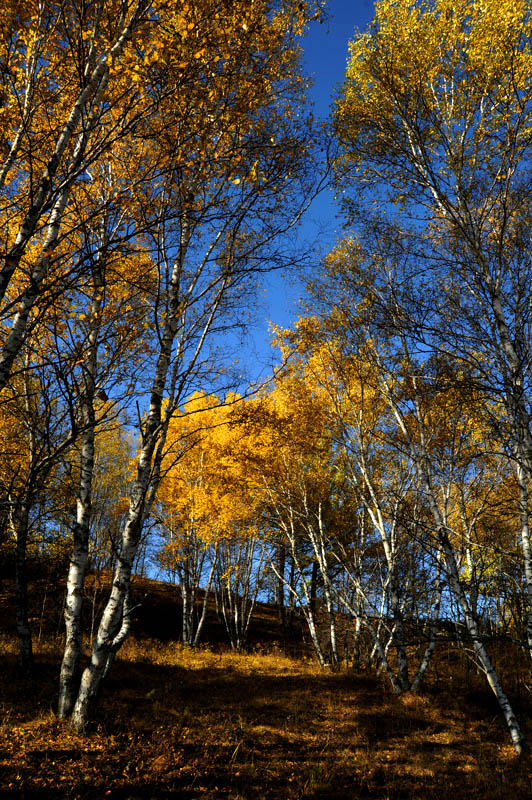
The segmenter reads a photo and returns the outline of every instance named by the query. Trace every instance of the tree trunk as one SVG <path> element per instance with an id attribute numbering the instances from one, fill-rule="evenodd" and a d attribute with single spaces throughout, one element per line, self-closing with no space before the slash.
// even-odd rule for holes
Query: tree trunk
<path id="1" fill-rule="evenodd" d="M 136 477 L 131 494 L 129 512 L 122 536 L 120 550 L 114 574 L 111 594 L 104 610 L 92 651 L 90 663 L 83 673 L 77 698 L 71 718 L 72 727 L 79 732 L 86 730 L 92 718 L 99 690 L 108 662 L 115 641 L 120 629 L 134 561 L 139 546 L 143 524 L 153 502 L 159 476 L 162 453 L 168 427 L 169 415 L 162 417 L 162 406 L 166 388 L 172 352 L 180 315 L 180 297 L 179 292 L 182 262 L 190 234 L 188 224 L 183 225 L 181 237 L 181 249 L 172 269 L 166 317 L 162 333 L 160 347 L 151 388 L 149 409 L 142 434 L 142 444 L 138 460 Z M 210 315 L 206 324 L 210 325 L 215 312 L 216 306 Z M 175 375 L 178 366 L 175 362 L 173 369 Z"/>
<path id="2" fill-rule="evenodd" d="M 28 501 L 26 497 L 20 506 L 16 507 L 13 514 L 13 525 L 16 538 L 16 585 L 15 589 L 16 611 L 16 624 L 19 643 L 19 664 L 22 674 L 31 674 L 34 665 L 33 656 L 32 636 L 29 622 L 27 576 L 27 549 L 29 514 Z"/>
<path id="3" fill-rule="evenodd" d="M 90 309 L 91 326 L 88 335 L 86 353 L 83 364 L 83 378 L 84 384 L 80 400 L 82 424 L 83 422 L 79 482 L 76 506 L 76 521 L 73 527 L 73 550 L 69 568 L 64 616 L 66 629 L 66 640 L 60 675 L 58 714 L 62 718 L 69 717 L 72 712 L 79 687 L 81 648 L 82 650 L 82 612 L 85 576 L 87 567 L 89 546 L 94 465 L 96 419 L 94 407 L 100 326 L 100 316 L 104 286 L 102 256 L 100 255 L 93 266 L 93 296 Z M 106 243 L 105 239 L 98 253 L 103 254 Z"/>
<path id="4" fill-rule="evenodd" d="M 506 722 L 512 742 L 517 753 L 521 754 L 525 746 L 525 740 L 508 698 L 503 690 L 485 647 L 481 639 L 476 621 L 472 613 L 466 596 L 460 582 L 458 569 L 452 548 L 445 531 L 440 531 L 449 581 L 461 608 L 469 635 L 472 641 L 475 654 L 492 690 L 496 697 Z"/>
<path id="5" fill-rule="evenodd" d="M 286 548 L 284 542 L 280 541 L 277 545 L 278 572 L 280 577 L 275 576 L 275 595 L 276 593 L 275 602 L 278 609 L 283 635 L 286 635 L 286 619 L 285 596 L 285 580 L 284 578 L 286 566 Z"/>
<path id="6" fill-rule="evenodd" d="M 319 569 L 317 561 L 314 559 L 312 563 L 311 581 L 310 590 L 310 605 L 313 613 L 317 612 L 316 611 L 317 599 L 317 592 L 318 570 Z"/>

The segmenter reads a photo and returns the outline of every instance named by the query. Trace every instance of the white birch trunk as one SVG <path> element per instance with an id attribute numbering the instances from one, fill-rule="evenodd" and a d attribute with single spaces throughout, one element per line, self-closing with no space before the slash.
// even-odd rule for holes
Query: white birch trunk
<path id="1" fill-rule="evenodd" d="M 190 237 L 190 228 L 186 217 L 182 225 L 179 255 L 173 265 L 169 286 L 167 306 L 160 342 L 160 347 L 151 387 L 149 407 L 145 423 L 143 427 L 135 480 L 131 492 L 129 510 L 121 539 L 121 544 L 113 579 L 110 596 L 104 610 L 93 646 L 90 663 L 83 673 L 77 698 L 71 718 L 72 727 L 79 732 L 85 730 L 90 722 L 105 669 L 123 618 L 123 609 L 135 558 L 138 550 L 143 525 L 153 503 L 159 479 L 161 462 L 171 414 L 175 401 L 175 385 L 179 363 L 179 352 L 174 358 L 169 388 L 168 381 L 173 349 L 180 324 L 185 325 L 182 316 L 186 309 L 186 301 L 195 290 L 203 264 L 198 269 L 190 284 L 184 299 L 180 295 L 180 284 L 183 264 Z M 210 303 L 204 324 L 188 368 L 193 369 L 228 285 L 230 275 L 219 281 L 216 294 Z M 163 417 L 162 408 L 165 395 L 171 399 Z"/>
<path id="2" fill-rule="evenodd" d="M 416 398 L 416 414 L 419 431 L 421 452 L 417 454 L 401 415 L 396 406 L 392 405 L 397 420 L 406 439 L 409 443 L 424 486 L 437 533 L 446 569 L 448 579 L 462 612 L 468 633 L 478 662 L 485 674 L 489 685 L 495 695 L 507 725 L 514 748 L 520 754 L 525 746 L 524 737 L 510 703 L 503 689 L 481 638 L 476 619 L 461 583 L 455 552 L 435 497 L 425 442 L 423 419 L 419 406 L 419 402 Z M 393 403 L 389 394 L 388 400 Z"/>
<path id="3" fill-rule="evenodd" d="M 435 650 L 437 629 L 444 583 L 440 576 L 441 570 L 440 560 L 438 560 L 437 577 L 437 586 L 435 599 L 433 603 L 433 610 L 428 643 L 417 671 L 412 681 L 411 690 L 416 693 L 420 691 L 425 673 L 429 665 Z"/>
<path id="4" fill-rule="evenodd" d="M 523 563 L 526 582 L 527 609 L 526 610 L 526 633 L 529 655 L 532 659 L 532 553 L 530 541 L 529 512 L 529 502 L 528 489 L 525 475 L 522 467 L 519 463 L 515 466 L 520 493 L 519 510 L 521 525 L 521 529 L 520 533 L 523 558 Z"/>
<path id="5" fill-rule="evenodd" d="M 500 683 L 499 679 L 480 636 L 477 624 L 464 591 L 461 585 L 455 555 L 445 530 L 440 530 L 440 537 L 443 549 L 449 581 L 461 608 L 469 635 L 472 641 L 475 654 L 486 676 L 489 685 L 496 697 L 506 722 L 512 742 L 517 753 L 522 753 L 525 746 L 524 737 L 510 703 Z"/>
<path id="6" fill-rule="evenodd" d="M 301 588 L 302 596 L 299 595 L 293 583 L 293 580 L 288 580 L 285 575 L 280 573 L 276 565 L 272 559 L 268 559 L 268 563 L 270 568 L 277 578 L 284 583 L 291 597 L 298 602 L 308 627 L 311 640 L 316 656 L 321 667 L 325 667 L 327 663 L 320 640 L 316 625 L 314 612 L 304 573 L 297 553 L 296 538 L 293 532 L 289 530 L 288 526 L 282 525 L 290 546 L 290 553 L 295 572 L 299 579 L 299 585 Z"/>
<path id="7" fill-rule="evenodd" d="M 201 612 L 193 639 L 191 643 L 193 647 L 197 646 L 200 638 L 206 617 L 208 601 L 209 596 L 211 591 L 215 568 L 217 555 L 217 545 L 215 545 L 211 567 L 207 583 L 204 591 L 204 595 Z"/>
<path id="8" fill-rule="evenodd" d="M 66 639 L 60 674 L 58 713 L 61 718 L 69 717 L 72 712 L 79 687 L 80 660 L 82 645 L 82 613 L 84 586 L 88 557 L 90 530 L 95 447 L 95 431 L 96 423 L 94 407 L 98 353 L 99 321 L 103 283 L 100 259 L 97 259 L 94 272 L 93 295 L 90 311 L 91 326 L 88 337 L 88 344 L 83 366 L 83 386 L 81 400 L 82 435 L 79 484 L 76 505 L 76 519 L 73 529 L 73 549 L 69 567 L 64 614 L 66 631 Z"/>
<path id="9" fill-rule="evenodd" d="M 329 621 L 329 631 L 331 658 L 331 663 L 334 668 L 339 664 L 339 658 L 337 642 L 336 617 L 333 599 L 333 591 L 325 539 L 325 533 L 323 524 L 321 503 L 319 503 L 316 515 L 316 529 L 312 523 L 312 516 L 307 504 L 306 493 L 304 497 L 305 521 L 305 527 L 308 533 L 322 578 L 326 605 Z"/>
<path id="10" fill-rule="evenodd" d="M 132 613 L 134 609 L 131 603 L 131 592 L 129 583 L 125 593 L 123 605 L 122 618 L 119 630 L 112 642 L 102 676 L 102 681 L 107 677 L 114 662 L 117 653 L 130 634 L 132 626 Z"/>
<path id="11" fill-rule="evenodd" d="M 123 614 L 123 607 L 135 558 L 140 540 L 142 525 L 147 512 L 146 501 L 149 490 L 152 467 L 152 459 L 160 432 L 162 400 L 170 361 L 171 348 L 177 325 L 175 317 L 167 321 L 163 337 L 163 344 L 157 365 L 152 389 L 149 412 L 138 463 L 136 480 L 133 488 L 129 511 L 122 539 L 121 547 L 113 579 L 111 594 L 103 613 L 92 651 L 90 663 L 83 673 L 77 698 L 72 715 L 72 726 L 79 731 L 85 730 L 90 720 L 100 685 L 115 638 L 119 631 Z M 173 298 L 175 304 L 178 298 Z"/>

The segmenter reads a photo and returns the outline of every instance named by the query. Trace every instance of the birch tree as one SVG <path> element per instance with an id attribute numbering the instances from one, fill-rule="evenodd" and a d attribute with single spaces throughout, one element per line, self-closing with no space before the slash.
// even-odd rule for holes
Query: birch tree
<path id="1" fill-rule="evenodd" d="M 390 262 L 364 252 L 363 248 L 351 241 L 331 258 L 321 287 L 317 293 L 323 314 L 322 321 L 324 329 L 340 351 L 345 364 L 362 359 L 371 367 L 371 390 L 387 413 L 387 436 L 397 454 L 414 469 L 424 512 L 424 544 L 434 553 L 433 566 L 441 569 L 458 609 L 476 664 L 484 674 L 497 699 L 516 751 L 521 752 L 524 746 L 523 734 L 486 648 L 479 609 L 480 584 L 469 580 L 473 571 L 481 572 L 490 552 L 495 557 L 498 545 L 483 537 L 481 519 L 490 517 L 490 505 L 504 472 L 497 469 L 500 455 L 495 452 L 483 412 L 481 393 L 469 374 L 457 375 L 439 352 L 419 352 L 414 332 L 412 337 L 394 322 L 402 315 L 402 287 L 390 277 Z M 378 518 L 380 504 L 374 506 L 373 515 Z M 440 603 L 437 593 L 434 602 Z"/>
<path id="2" fill-rule="evenodd" d="M 104 0 L 78 7 L 70 3 L 29 2 L 14 10 L 11 3 L 4 4 L 1 11 L 2 43 L 2 162 L 0 168 L 0 212 L 5 227 L 0 285 L 3 340 L 0 358 L 0 387 L 5 386 L 15 360 L 31 330 L 33 311 L 45 304 L 46 291 L 74 280 L 73 274 L 56 268 L 55 253 L 62 240 L 78 223 L 69 206 L 72 194 L 88 179 L 93 164 L 108 153 L 114 144 L 127 134 L 141 113 L 139 93 L 130 91 L 134 70 L 139 66 L 139 52 L 132 40 L 139 36 L 150 37 L 154 15 L 152 4 L 143 0 L 125 3 Z M 144 112 L 153 104 L 143 103 Z"/>
<path id="3" fill-rule="evenodd" d="M 84 262 L 86 275 L 55 304 L 53 311 L 45 316 L 55 343 L 50 359 L 58 374 L 62 391 L 70 406 L 76 445 L 71 454 L 73 471 L 78 476 L 72 537 L 73 546 L 68 577 L 65 607 L 66 642 L 60 680 L 59 714 L 66 717 L 73 703 L 81 653 L 83 585 L 88 562 L 91 533 L 95 521 L 92 507 L 95 466 L 98 455 L 97 442 L 103 444 L 106 429 L 120 424 L 117 418 L 136 383 L 140 368 L 140 358 L 149 352 L 140 286 L 149 286 L 154 274 L 150 260 L 133 240 L 138 231 L 131 219 L 132 206 L 139 212 L 139 207 L 130 202 L 127 211 L 117 209 L 109 195 L 113 190 L 107 168 L 85 195 L 85 205 L 79 216 L 83 223 L 83 232 L 69 241 L 76 242 L 75 257 Z M 65 248 L 64 259 L 72 258 L 71 250 Z M 100 214 L 93 213 L 95 207 L 106 210 Z M 126 363 L 128 375 L 124 382 L 124 370 Z M 125 224 L 126 232 L 120 233 Z"/>
<path id="4" fill-rule="evenodd" d="M 338 99 L 335 122 L 342 146 L 338 177 L 345 191 L 346 212 L 356 226 L 361 220 L 361 197 L 376 203 L 376 212 L 368 227 L 397 257 L 393 278 L 401 284 L 402 308 L 393 323 L 417 338 L 420 349 L 438 348 L 466 365 L 482 390 L 500 446 L 512 461 L 520 489 L 521 547 L 528 617 L 526 641 L 530 653 L 532 638 L 532 567 L 528 518 L 531 476 L 530 335 L 530 223 L 531 17 L 529 4 L 438 0 L 425 4 L 379 2 L 368 33 L 352 41 L 345 86 Z M 382 203 L 385 198 L 395 205 L 395 214 Z"/>
<path id="5" fill-rule="evenodd" d="M 268 560 L 271 571 L 297 603 L 308 625 L 311 640 L 320 664 L 336 667 L 340 661 L 337 626 L 338 606 L 334 584 L 339 569 L 330 549 L 334 539 L 343 535 L 347 517 L 347 502 L 332 445 L 333 433 L 326 400 L 319 384 L 303 366 L 301 359 L 286 360 L 288 345 L 283 340 L 284 334 L 277 336 L 277 342 L 284 351 L 286 367 L 276 375 L 272 389 L 249 401 L 243 411 L 241 423 L 247 433 L 249 448 L 244 457 L 254 496 L 258 497 L 266 544 L 271 539 L 277 550 L 281 541 L 289 556 L 294 574 L 280 570 L 277 559 L 269 555 Z"/>
<path id="6" fill-rule="evenodd" d="M 305 4 L 290 4 L 279 10 L 261 4 L 232 4 L 230 11 L 184 5 L 165 16 L 165 25 L 160 28 L 161 44 L 149 59 L 150 68 L 135 80 L 149 87 L 148 96 L 158 98 L 157 115 L 137 124 L 135 141 L 153 171 L 142 206 L 145 230 L 141 241 L 157 280 L 145 292 L 145 310 L 156 345 L 146 359 L 145 410 L 137 419 L 140 440 L 127 517 L 122 533 L 112 589 L 93 646 L 90 664 L 83 674 L 71 718 L 73 726 L 80 731 L 88 725 L 106 666 L 124 637 L 130 618 L 124 611 L 129 581 L 144 524 L 155 500 L 171 415 L 203 377 L 217 375 L 217 354 L 207 349 L 220 324 L 227 325 L 257 273 L 283 262 L 278 239 L 296 223 L 308 199 L 308 192 L 314 178 L 309 167 L 310 144 L 308 126 L 292 114 L 292 103 L 303 101 L 303 84 L 298 69 L 294 38 L 301 30 L 307 15 Z M 184 72 L 188 91 L 185 100 L 180 79 Z"/>
<path id="7" fill-rule="evenodd" d="M 335 487 L 329 490 L 339 507 L 320 548 L 331 563 L 337 565 L 338 573 L 330 588 L 337 603 L 365 627 L 373 641 L 373 652 L 388 675 L 396 693 L 419 688 L 433 651 L 442 590 L 437 554 L 424 533 L 426 510 L 420 495 L 415 466 L 397 444 L 392 415 L 379 390 L 379 378 L 374 373 L 373 359 L 365 353 L 363 338 L 359 348 L 351 352 L 349 346 L 349 311 L 340 308 L 349 297 L 328 290 L 326 294 L 334 308 L 330 319 L 300 318 L 293 332 L 285 332 L 286 340 L 292 345 L 294 367 L 316 394 L 320 392 L 331 446 L 328 462 L 336 473 Z M 413 678 L 409 676 L 408 646 L 423 614 L 429 624 L 429 638 Z M 342 275 L 345 267 L 332 259 L 328 266 L 335 278 Z M 396 668 L 389 656 L 390 648 L 395 655 Z M 421 606 L 419 587 L 424 585 Z"/>

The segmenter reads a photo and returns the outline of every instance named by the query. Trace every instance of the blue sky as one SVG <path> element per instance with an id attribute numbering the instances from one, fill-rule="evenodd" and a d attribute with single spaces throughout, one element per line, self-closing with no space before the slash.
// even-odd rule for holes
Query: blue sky
<path id="1" fill-rule="evenodd" d="M 348 50 L 348 43 L 356 29 L 363 30 L 373 17 L 373 0 L 328 0 L 328 20 L 322 24 L 313 24 L 303 42 L 306 71 L 314 79 L 311 94 L 315 115 L 321 118 L 328 117 L 335 91 L 344 79 Z M 267 362 L 273 356 L 269 347 L 268 320 L 288 328 L 299 315 L 297 302 L 301 291 L 282 275 L 277 274 L 269 278 L 263 301 L 264 314 L 259 314 L 262 318 L 250 333 L 250 347 L 257 353 L 246 357 L 254 360 Z M 325 252 L 332 247 L 336 237 L 335 232 L 337 226 L 335 205 L 332 193 L 325 191 L 314 202 L 308 214 L 300 235 L 302 240 L 311 241 L 319 237 L 319 247 Z M 248 365 L 249 372 L 255 375 L 260 366 L 258 362 L 254 370 L 252 363 Z"/>
<path id="2" fill-rule="evenodd" d="M 348 43 L 356 28 L 363 30 L 373 16 L 373 0 L 329 0 L 327 8 L 329 19 L 323 24 L 313 24 L 303 42 L 307 71 L 313 78 L 312 98 L 315 104 L 316 112 L 323 116 L 327 115 L 335 87 L 342 83 L 345 71 L 348 49 Z"/>

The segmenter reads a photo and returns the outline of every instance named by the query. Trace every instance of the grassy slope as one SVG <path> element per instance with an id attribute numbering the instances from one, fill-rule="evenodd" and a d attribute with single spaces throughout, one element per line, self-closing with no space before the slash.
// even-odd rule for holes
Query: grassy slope
<path id="1" fill-rule="evenodd" d="M 54 717 L 60 645 L 49 634 L 40 641 L 35 678 L 22 684 L 17 676 L 15 639 L 7 632 L 1 642 L 3 676 L 0 703 L 0 797 L 227 798 L 253 800 L 263 798 L 439 798 L 532 798 L 532 763 L 529 757 L 515 758 L 497 710 L 481 679 L 464 670 L 464 660 L 455 653 L 440 656 L 438 668 L 431 671 L 425 696 L 394 698 L 385 681 L 366 674 L 329 673 L 319 670 L 311 660 L 289 658 L 280 653 L 237 655 L 218 649 L 185 650 L 164 634 L 164 620 L 173 627 L 177 611 L 161 587 L 144 586 L 145 606 L 141 628 L 149 627 L 151 607 L 160 624 L 160 639 L 133 638 L 121 652 L 103 695 L 95 731 L 84 737 L 77 736 Z M 261 625 L 275 633 L 275 616 L 263 609 Z M 521 700 L 520 718 L 529 715 L 530 705 Z"/>

